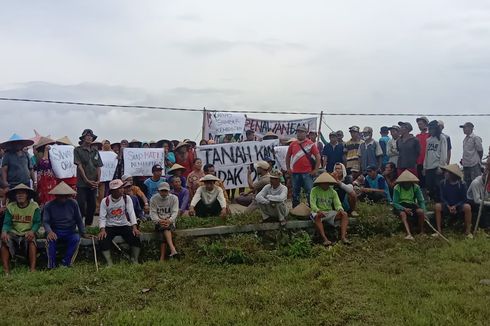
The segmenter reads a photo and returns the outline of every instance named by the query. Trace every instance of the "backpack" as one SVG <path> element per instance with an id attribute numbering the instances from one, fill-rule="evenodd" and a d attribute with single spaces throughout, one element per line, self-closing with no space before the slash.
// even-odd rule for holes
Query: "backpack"
<path id="1" fill-rule="evenodd" d="M 126 195 L 124 195 L 124 202 L 125 204 L 124 209 L 126 218 L 128 222 L 131 222 L 129 216 L 127 209 L 128 201 L 128 196 Z M 104 198 L 106 206 L 109 207 L 110 201 L 110 195 Z M 132 205 L 132 202 L 131 203 Z"/>

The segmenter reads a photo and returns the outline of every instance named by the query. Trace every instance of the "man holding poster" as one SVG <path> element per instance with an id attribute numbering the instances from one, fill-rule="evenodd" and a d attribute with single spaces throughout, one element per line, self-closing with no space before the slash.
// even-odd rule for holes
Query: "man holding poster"
<path id="1" fill-rule="evenodd" d="M 311 140 L 307 138 L 307 128 L 303 126 L 300 126 L 296 129 L 297 133 L 297 140 L 292 142 L 289 146 L 286 156 L 286 165 L 288 173 L 292 177 L 293 195 L 292 206 L 295 207 L 300 203 L 300 199 L 301 189 L 303 189 L 309 204 L 309 198 L 311 190 L 313 187 L 313 179 L 316 175 L 320 166 L 320 155 L 317 146 Z"/>
<path id="2" fill-rule="evenodd" d="M 80 137 L 81 145 L 75 148 L 74 155 L 74 162 L 77 166 L 77 200 L 82 214 L 85 218 L 85 226 L 91 226 L 93 222 L 93 219 L 96 207 L 96 199 L 97 191 L 101 175 L 101 168 L 103 165 L 98 150 L 90 146 L 97 137 L 91 129 L 85 129 Z"/>

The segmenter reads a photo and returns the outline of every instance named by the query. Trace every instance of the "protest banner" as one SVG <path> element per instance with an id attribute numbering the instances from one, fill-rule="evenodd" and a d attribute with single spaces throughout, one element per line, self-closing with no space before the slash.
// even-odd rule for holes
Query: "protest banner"
<path id="1" fill-rule="evenodd" d="M 74 162 L 74 146 L 68 145 L 51 145 L 49 152 L 49 156 L 53 172 L 57 178 L 62 179 L 74 177 L 76 176 L 77 168 Z"/>
<path id="2" fill-rule="evenodd" d="M 255 119 L 247 117 L 245 124 L 245 130 L 253 130 L 258 137 L 263 137 L 266 133 L 270 131 L 277 135 L 280 138 L 289 138 L 296 137 L 296 129 L 300 126 L 304 126 L 310 131 L 316 131 L 318 125 L 316 117 L 310 118 L 301 119 L 293 120 L 265 120 Z"/>
<path id="3" fill-rule="evenodd" d="M 123 153 L 124 163 L 124 173 L 133 176 L 152 176 L 152 169 L 153 165 L 160 164 L 163 168 L 164 164 L 164 160 L 165 156 L 163 148 L 125 148 Z"/>
<path id="4" fill-rule="evenodd" d="M 236 113 L 220 112 L 206 112 L 205 115 L 204 130 L 204 134 L 207 139 L 216 139 L 218 136 L 228 134 L 243 134 L 246 117 L 245 114 Z"/>
<path id="5" fill-rule="evenodd" d="M 289 146 L 276 146 L 274 149 L 276 161 L 276 165 L 279 169 L 283 170 L 287 170 L 286 163 L 286 156 Z"/>
<path id="6" fill-rule="evenodd" d="M 215 166 L 216 176 L 223 180 L 226 189 L 234 189 L 248 186 L 247 179 L 247 166 L 262 160 L 267 156 L 275 159 L 274 147 L 279 144 L 279 140 L 266 140 L 261 141 L 234 143 L 221 144 L 201 146 L 196 147 L 196 156 L 202 160 L 204 164 L 212 164 Z"/>
<path id="7" fill-rule="evenodd" d="M 103 163 L 103 167 L 101 169 L 101 176 L 100 181 L 102 182 L 111 181 L 113 178 L 116 169 L 117 163 L 117 154 L 112 151 L 99 151 L 99 154 Z"/>

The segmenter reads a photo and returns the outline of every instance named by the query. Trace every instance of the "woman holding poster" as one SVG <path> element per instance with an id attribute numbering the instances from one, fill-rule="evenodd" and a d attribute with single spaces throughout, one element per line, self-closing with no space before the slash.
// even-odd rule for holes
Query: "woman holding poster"
<path id="1" fill-rule="evenodd" d="M 36 171 L 37 181 L 38 203 L 42 207 L 48 202 L 54 199 L 54 195 L 50 195 L 49 192 L 57 185 L 57 181 L 52 168 L 49 156 L 50 145 L 55 144 L 55 141 L 49 138 L 45 137 L 41 137 L 37 144 L 34 145 L 35 156 L 33 157 L 34 163 L 34 170 Z"/>

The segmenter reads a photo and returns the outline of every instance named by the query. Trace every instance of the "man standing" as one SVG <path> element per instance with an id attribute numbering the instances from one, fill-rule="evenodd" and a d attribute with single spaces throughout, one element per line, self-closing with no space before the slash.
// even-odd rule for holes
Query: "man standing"
<path id="1" fill-rule="evenodd" d="M 29 186 L 32 180 L 35 191 L 37 187 L 35 175 L 32 162 L 27 152 L 22 149 L 35 143 L 31 140 L 24 139 L 15 133 L 8 141 L 1 144 L 1 147 L 6 150 L 2 160 L 2 180 L 4 184 L 8 185 L 10 189 L 20 184 L 23 184 Z"/>
<path id="2" fill-rule="evenodd" d="M 292 176 L 293 196 L 292 204 L 294 209 L 300 202 L 301 189 L 303 189 L 307 198 L 307 202 L 309 202 L 310 193 L 313 186 L 313 178 L 317 173 L 321 163 L 320 155 L 317 147 L 311 140 L 306 137 L 307 129 L 303 126 L 299 126 L 297 129 L 297 140 L 292 142 L 289 146 L 286 156 L 286 165 L 288 174 Z"/>
<path id="3" fill-rule="evenodd" d="M 389 162 L 393 162 L 396 166 L 398 163 L 398 155 L 399 155 L 397 146 L 396 144 L 400 134 L 400 127 L 396 125 L 393 125 L 393 126 L 389 128 L 390 134 L 391 132 L 392 139 L 389 140 L 387 144 L 387 154 L 389 158 Z"/>
<path id="4" fill-rule="evenodd" d="M 423 170 L 423 165 L 425 158 L 427 143 L 427 141 L 430 136 L 428 132 L 428 127 L 429 121 L 427 117 L 423 116 L 416 119 L 420 132 L 416 137 L 419 141 L 420 145 L 420 151 L 417 160 L 417 171 L 420 181 L 419 186 L 424 189 L 426 188 L 425 183 L 425 176 L 422 172 Z"/>
<path id="5" fill-rule="evenodd" d="M 351 135 L 351 139 L 344 144 L 344 153 L 345 157 L 344 161 L 346 162 L 346 168 L 349 172 L 352 168 L 360 170 L 359 152 L 359 148 L 362 142 L 360 135 L 360 128 L 357 126 L 353 126 L 348 129 Z"/>
<path id="6" fill-rule="evenodd" d="M 255 141 L 255 133 L 254 131 L 249 129 L 249 130 L 246 131 L 246 139 L 245 137 L 244 141 Z"/>
<path id="7" fill-rule="evenodd" d="M 444 122 L 441 120 L 439 120 L 437 121 L 441 131 L 441 135 L 445 136 L 446 137 L 447 145 L 447 162 L 448 166 L 450 164 L 452 147 L 451 140 L 450 136 L 442 132 L 444 128 Z"/>
<path id="8" fill-rule="evenodd" d="M 410 133 L 413 129 L 411 124 L 408 122 L 399 122 L 398 124 L 400 127 L 400 136 L 397 141 L 397 146 L 399 154 L 397 165 L 399 176 L 404 170 L 408 170 L 417 177 L 417 159 L 420 153 L 420 145 L 419 140 Z"/>
<path id="9" fill-rule="evenodd" d="M 97 191 L 101 174 L 101 168 L 103 164 L 97 149 L 91 147 L 91 145 L 97 138 L 91 129 L 85 129 L 80 137 L 81 145 L 75 148 L 74 153 L 74 162 L 77 166 L 77 200 L 82 214 L 85 218 L 85 226 L 91 226 L 93 222 L 93 219 L 96 207 L 96 201 Z"/>
<path id="10" fill-rule="evenodd" d="M 438 202 L 440 193 L 440 183 L 443 177 L 442 167 L 447 165 L 447 138 L 441 134 L 441 130 L 437 121 L 433 120 L 428 124 L 430 136 L 427 141 L 426 153 L 424 162 L 424 166 L 426 185 L 430 198 L 436 202 Z"/>
<path id="11" fill-rule="evenodd" d="M 463 131 L 466 136 L 463 141 L 463 156 L 461 162 L 463 168 L 464 176 L 464 180 L 467 185 L 470 185 L 473 179 L 474 179 L 482 174 L 481 167 L 481 161 L 483 154 L 482 139 L 478 136 L 473 133 L 474 126 L 472 122 L 467 122 L 463 125 L 460 125 L 460 128 L 463 128 Z"/>
<path id="12" fill-rule="evenodd" d="M 384 167 L 389 160 L 389 157 L 387 151 L 387 145 L 390 140 L 391 140 L 389 136 L 388 137 L 389 132 L 389 128 L 387 126 L 383 126 L 380 130 L 380 134 L 381 136 L 379 140 L 379 144 L 381 148 L 383 153 L 382 162 L 382 167 Z"/>
<path id="13" fill-rule="evenodd" d="M 279 171 L 273 171 L 269 177 L 270 184 L 265 185 L 260 192 L 255 196 L 262 215 L 263 221 L 264 221 L 271 217 L 277 217 L 282 226 L 286 224 L 286 218 L 288 214 L 288 210 L 286 203 L 288 191 L 287 187 L 281 184 L 281 179 L 282 173 Z"/>
<path id="14" fill-rule="evenodd" d="M 344 148 L 343 144 L 339 144 L 337 135 L 334 131 L 329 134 L 329 143 L 326 143 L 323 149 L 322 154 L 324 158 L 325 164 L 325 168 L 327 172 L 332 173 L 334 169 L 336 163 L 343 163 Z"/>
<path id="15" fill-rule="evenodd" d="M 363 130 L 364 143 L 360 144 L 358 154 L 360 162 L 362 172 L 366 174 L 368 166 L 373 166 L 377 167 L 377 171 L 381 170 L 381 166 L 383 154 L 381 147 L 378 142 L 373 139 L 373 131 L 371 127 L 365 127 Z"/>

